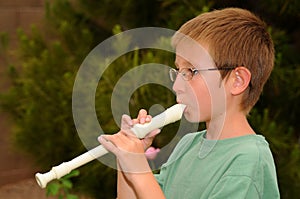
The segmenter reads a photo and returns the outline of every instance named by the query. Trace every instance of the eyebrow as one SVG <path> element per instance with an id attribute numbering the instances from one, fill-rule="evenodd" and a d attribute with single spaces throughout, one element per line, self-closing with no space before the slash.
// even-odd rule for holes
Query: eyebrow
<path id="1" fill-rule="evenodd" d="M 185 61 L 183 65 L 183 67 L 180 68 L 183 68 L 195 68 L 190 62 L 186 61 Z M 180 67 L 179 68 L 179 64 L 176 62 L 174 62 L 175 65 L 178 70 Z"/>

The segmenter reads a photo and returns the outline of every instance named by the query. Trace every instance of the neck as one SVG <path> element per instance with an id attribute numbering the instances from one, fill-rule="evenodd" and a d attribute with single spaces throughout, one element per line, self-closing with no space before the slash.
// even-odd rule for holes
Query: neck
<path id="1" fill-rule="evenodd" d="M 239 111 L 240 112 L 235 112 L 234 114 L 226 113 L 220 115 L 214 118 L 207 122 L 206 121 L 207 133 L 207 139 L 211 139 L 215 140 L 222 139 L 237 137 L 251 134 L 255 134 L 255 133 L 251 127 L 248 122 L 245 114 L 244 113 Z"/>

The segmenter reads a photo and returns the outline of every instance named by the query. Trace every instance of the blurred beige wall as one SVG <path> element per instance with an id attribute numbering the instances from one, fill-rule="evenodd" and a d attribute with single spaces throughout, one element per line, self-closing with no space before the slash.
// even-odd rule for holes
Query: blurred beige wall
<path id="1" fill-rule="evenodd" d="M 8 64 L 11 60 L 15 60 L 14 53 L 18 45 L 17 40 L 16 30 L 21 27 L 25 32 L 30 32 L 31 23 L 32 24 L 40 25 L 44 16 L 44 0 L 0 0 L 0 32 L 6 32 L 9 36 L 9 46 L 6 54 L 0 54 L 0 92 L 5 92 L 9 87 L 10 83 L 7 76 Z M 0 187 L 6 184 L 13 183 L 28 178 L 32 178 L 35 172 L 35 170 L 29 159 L 25 157 L 22 153 L 13 148 L 10 135 L 12 130 L 12 122 L 9 121 L 9 117 L 6 113 L 0 112 Z"/>

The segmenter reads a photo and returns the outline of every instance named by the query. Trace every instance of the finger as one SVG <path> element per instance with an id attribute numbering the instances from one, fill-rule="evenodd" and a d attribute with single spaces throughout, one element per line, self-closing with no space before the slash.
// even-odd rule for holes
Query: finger
<path id="1" fill-rule="evenodd" d="M 124 135 L 121 131 L 117 133 L 112 135 L 103 135 L 99 136 L 99 142 L 104 144 L 103 145 L 104 147 L 108 147 L 107 150 L 108 150 L 115 154 L 115 155 L 119 155 L 121 152 L 121 150 L 125 149 L 129 142 L 132 142 L 132 139 L 131 139 L 125 135 Z"/>
<path id="2" fill-rule="evenodd" d="M 139 122 L 139 120 L 137 119 L 132 119 L 133 124 L 138 124 Z"/>
<path id="3" fill-rule="evenodd" d="M 146 122 L 150 122 L 152 120 L 152 116 L 151 115 L 147 115 L 145 120 Z"/>
<path id="4" fill-rule="evenodd" d="M 121 129 L 128 129 L 132 128 L 133 124 L 133 122 L 130 116 L 125 114 L 123 114 L 121 120 Z"/>
<path id="5" fill-rule="evenodd" d="M 144 124 L 146 122 L 147 112 L 145 109 L 141 109 L 139 112 L 138 117 L 137 118 L 140 124 Z"/>
<path id="6" fill-rule="evenodd" d="M 156 135 L 160 133 L 162 131 L 159 129 L 157 129 L 151 132 L 143 139 L 142 139 L 144 147 L 144 149 L 146 149 L 151 146 L 152 143 Z"/>
<path id="7" fill-rule="evenodd" d="M 127 137 L 131 139 L 137 138 L 137 137 L 134 133 L 134 132 L 129 129 L 122 129 L 121 128 L 120 133 Z"/>
<path id="8" fill-rule="evenodd" d="M 152 131 L 145 136 L 145 138 L 153 138 L 161 132 L 161 129 L 156 129 Z"/>
<path id="9" fill-rule="evenodd" d="M 136 119 L 132 119 L 133 124 L 139 124 L 137 123 L 142 124 L 152 121 L 150 120 L 152 120 L 152 116 L 151 115 L 147 115 L 147 111 L 145 109 L 141 109 L 139 112 L 138 117 Z"/>
<path id="10" fill-rule="evenodd" d="M 104 135 L 102 135 L 98 137 L 98 140 L 103 147 L 107 150 L 115 154 L 116 155 L 118 154 L 118 150 L 119 150 L 113 143 L 106 139 Z"/>
<path id="11" fill-rule="evenodd" d="M 137 124 L 144 124 L 150 122 L 151 122 L 152 117 L 149 115 L 148 114 L 145 118 L 133 119 L 132 121 L 134 125 Z"/>

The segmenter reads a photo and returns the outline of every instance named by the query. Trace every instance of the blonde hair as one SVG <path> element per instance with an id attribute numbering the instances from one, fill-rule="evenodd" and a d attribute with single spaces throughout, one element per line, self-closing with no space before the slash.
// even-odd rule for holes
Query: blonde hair
<path id="1" fill-rule="evenodd" d="M 270 75 L 274 65 L 274 47 L 271 37 L 267 31 L 266 24 L 251 12 L 240 8 L 226 8 L 221 10 L 217 10 L 202 14 L 190 20 L 180 27 L 179 32 L 195 40 L 200 43 L 208 45 L 208 50 L 216 65 L 216 67 L 230 67 L 245 66 L 251 73 L 251 80 L 247 89 L 244 93 L 242 102 L 241 103 L 241 108 L 248 113 L 258 100 L 264 85 Z M 172 40 L 174 47 L 182 39 L 180 34 L 175 34 Z M 220 71 L 223 79 L 225 78 L 230 71 Z"/>

